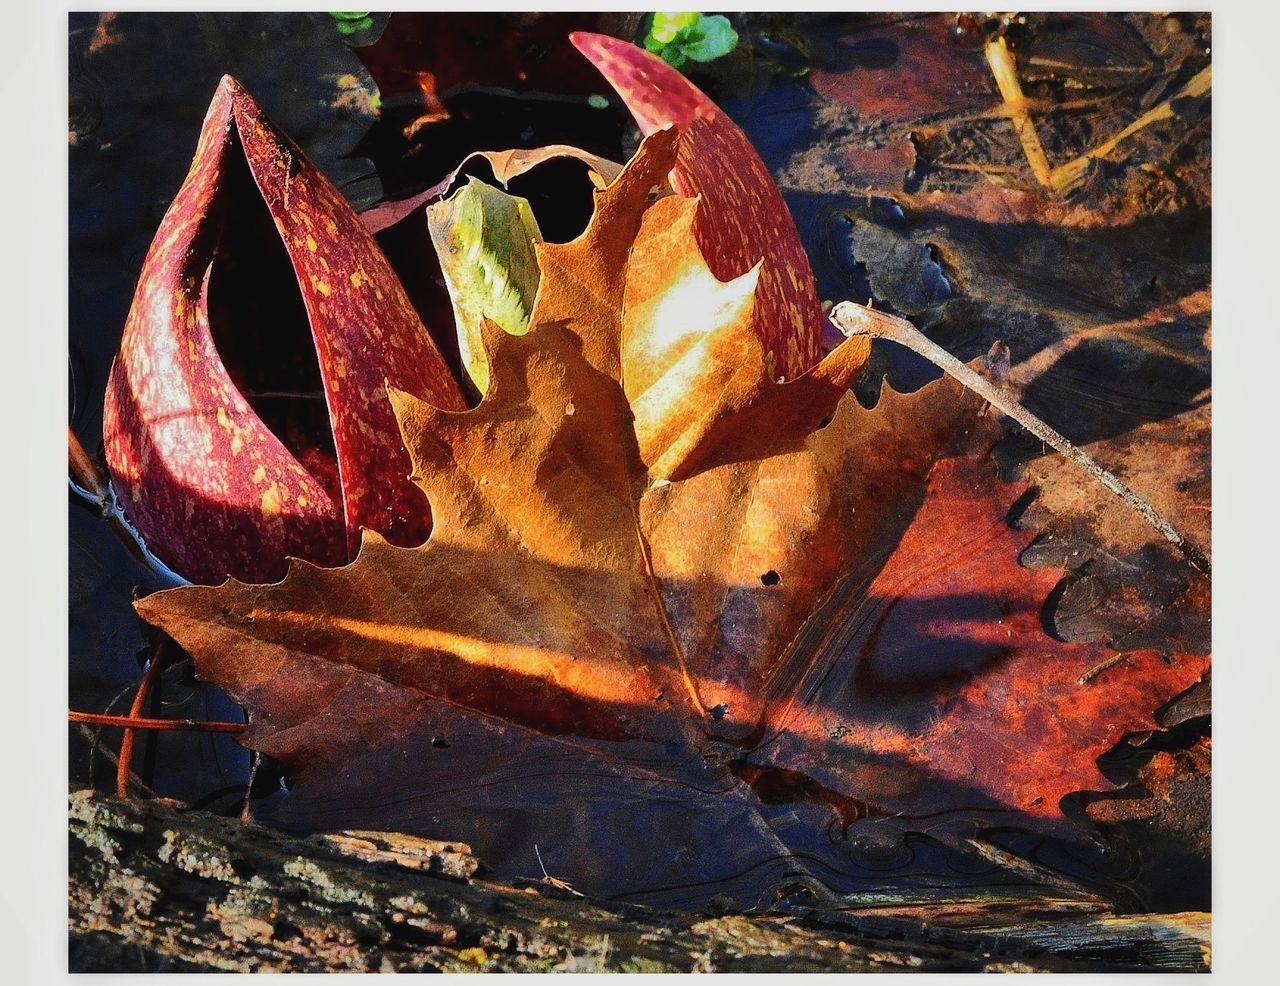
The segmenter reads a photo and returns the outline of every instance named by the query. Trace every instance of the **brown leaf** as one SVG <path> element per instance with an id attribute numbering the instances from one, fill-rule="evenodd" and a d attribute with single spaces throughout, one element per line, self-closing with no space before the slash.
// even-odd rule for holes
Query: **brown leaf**
<path id="1" fill-rule="evenodd" d="M 415 478 L 432 501 L 436 531 L 422 551 L 406 554 L 369 535 L 356 564 L 330 573 L 299 565 L 280 587 L 228 587 L 226 600 L 209 595 L 154 597 L 143 605 L 150 617 L 211 661 L 202 672 L 229 684 L 252 707 L 255 689 L 306 684 L 310 702 L 299 693 L 278 706 L 292 715 L 325 703 L 356 672 L 555 732 L 625 736 L 624 714 L 643 722 L 685 694 L 658 620 L 635 522 L 634 486 L 642 483 L 617 378 L 617 341 L 626 251 L 636 231 L 648 191 L 669 168 L 675 134 L 667 132 L 652 140 L 597 203 L 609 226 L 593 225 L 576 244 L 539 247 L 543 284 L 527 336 L 508 336 L 495 328 L 489 335 L 490 387 L 479 407 L 465 414 L 446 412 L 395 391 L 406 442 L 413 450 Z M 202 643 L 228 634 L 270 644 L 247 666 L 206 654 Z M 334 605 L 318 622 L 308 598 L 317 590 Z M 253 665 L 269 653 L 291 681 Z M 598 329 L 590 340 L 574 332 Z"/>
<path id="2" fill-rule="evenodd" d="M 548 161 L 569 158 L 582 161 L 587 167 L 594 183 L 598 186 L 606 185 L 616 179 L 622 169 L 622 165 L 576 147 L 559 143 L 534 149 L 512 149 L 501 151 L 478 151 L 470 154 L 442 180 L 429 188 L 409 198 L 384 202 L 360 213 L 361 222 L 369 232 L 376 234 L 393 226 L 411 214 L 443 198 L 466 168 L 477 159 L 483 159 L 489 163 L 497 180 L 504 185 Z"/>
<path id="3" fill-rule="evenodd" d="M 552 144 L 532 149 L 515 149 L 491 152 L 478 152 L 470 156 L 463 162 L 463 166 L 476 157 L 483 157 L 491 164 L 496 179 L 505 185 L 541 164 L 554 159 L 570 158 L 582 161 L 589 169 L 598 185 L 602 187 L 614 181 L 622 171 L 622 165 L 571 145 Z"/>
<path id="4" fill-rule="evenodd" d="M 1204 660 L 1134 653 L 1086 685 L 1079 683 L 1104 648 L 1055 642 L 1039 625 L 1039 608 L 1056 577 L 1019 568 L 1015 558 L 1026 539 L 1003 522 L 1018 489 L 997 484 L 984 456 L 1000 432 L 976 399 L 947 378 L 907 396 L 887 389 L 876 409 L 861 408 L 847 387 L 868 356 L 866 339 L 850 339 L 810 372 L 784 384 L 771 379 L 764 343 L 752 329 L 755 271 L 719 284 L 695 244 L 698 201 L 648 197 L 675 159 L 675 132 L 658 131 L 605 191 L 587 231 L 573 243 L 538 245 L 543 280 L 525 336 L 487 327 L 491 385 L 477 409 L 451 412 L 393 390 L 404 438 L 437 524 L 427 545 L 406 551 L 368 533 L 355 563 L 332 571 L 297 562 L 280 585 L 181 589 L 148 597 L 138 609 L 192 652 L 201 673 L 227 688 L 251 710 L 247 742 L 297 768 L 325 802 L 366 786 L 368 764 L 391 772 L 426 727 L 468 731 L 468 771 L 451 785 L 488 787 L 531 752 L 638 784 L 670 784 L 662 798 L 732 801 L 740 812 L 790 799 L 829 808 L 846 824 L 863 812 L 921 815 L 974 806 L 1055 818 L 1060 794 L 1097 777 L 1092 757 L 1198 676 Z M 600 763 L 612 744 L 632 739 L 646 749 L 614 772 Z M 769 852 L 786 852 L 786 840 L 772 834 Z"/>
<path id="5" fill-rule="evenodd" d="M 776 660 L 820 598 L 858 556 L 872 555 L 868 539 L 887 536 L 910 515 L 909 496 L 870 496 L 913 480 L 898 460 L 880 470 L 865 467 L 884 432 L 855 424 L 873 419 L 847 396 L 847 383 L 866 357 L 866 340 L 851 340 L 808 376 L 781 386 L 762 377 L 762 346 L 740 321 L 722 328 L 740 342 L 707 354 L 705 379 L 721 379 L 743 354 L 755 357 L 755 382 L 728 374 L 721 409 L 672 470 L 676 483 L 651 475 L 640 456 L 621 379 L 646 363 L 633 352 L 619 353 L 628 282 L 653 276 L 651 265 L 627 266 L 628 244 L 638 238 L 639 256 L 661 244 L 670 206 L 644 212 L 648 190 L 669 169 L 674 133 L 650 137 L 643 152 L 599 199 L 596 219 L 578 242 L 539 247 L 543 284 L 527 336 L 491 333 L 494 385 L 477 410 L 459 415 L 395 394 L 417 479 L 432 501 L 437 530 L 423 550 L 405 554 L 370 536 L 357 563 L 335 573 L 298 565 L 284 585 L 153 596 L 142 610 L 199 654 L 204 671 L 246 697 L 262 671 L 239 665 L 247 650 L 221 645 L 247 636 L 266 646 L 250 661 L 268 660 L 270 689 L 305 683 L 319 660 L 349 678 L 352 667 L 417 690 L 545 729 L 611 736 L 653 732 L 674 707 L 695 724 L 708 709 L 733 704 L 706 728 L 736 734 L 757 728 L 763 697 L 810 655 Z M 907 443 L 922 466 L 971 404 L 951 395 Z M 865 502 L 854 523 L 836 523 L 852 502 Z M 298 651 L 293 675 L 280 674 L 289 651 Z M 684 251 L 694 250 L 686 208 Z M 329 599 L 324 616 L 313 613 L 315 598 Z M 736 419 L 746 440 L 729 440 Z M 503 686 L 518 674 L 523 687 Z"/>

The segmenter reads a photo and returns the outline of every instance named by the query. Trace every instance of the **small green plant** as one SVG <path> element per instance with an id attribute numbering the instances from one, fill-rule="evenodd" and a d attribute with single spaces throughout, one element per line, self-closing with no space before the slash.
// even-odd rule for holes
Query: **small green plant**
<path id="1" fill-rule="evenodd" d="M 683 69 L 689 61 L 708 62 L 731 52 L 738 45 L 738 35 L 726 17 L 718 14 L 708 16 L 698 12 L 656 12 L 651 17 L 644 43 L 647 50 L 657 55 L 677 69 Z"/>
<path id="2" fill-rule="evenodd" d="M 351 35 L 368 28 L 372 25 L 372 18 L 369 12 L 330 12 L 329 16 L 336 21 L 339 32 L 344 35 Z"/>

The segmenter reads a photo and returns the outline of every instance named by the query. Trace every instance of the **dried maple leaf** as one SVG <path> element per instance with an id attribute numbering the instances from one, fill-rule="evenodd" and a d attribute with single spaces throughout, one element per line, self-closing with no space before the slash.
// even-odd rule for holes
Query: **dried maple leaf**
<path id="1" fill-rule="evenodd" d="M 107 391 L 103 437 L 114 488 L 126 515 L 157 555 L 194 581 L 219 582 L 229 573 L 255 581 L 280 577 L 287 554 L 331 564 L 346 561 L 365 525 L 402 544 L 421 543 L 430 527 L 421 493 L 404 479 L 408 464 L 386 395 L 385 382 L 460 410 L 463 396 L 381 252 L 342 196 L 265 117 L 250 97 L 230 78 L 223 78 L 208 112 L 190 173 L 161 224 L 144 264 Z M 224 250 L 229 241 L 252 253 L 242 264 L 281 272 L 270 249 L 287 255 L 281 282 L 253 285 L 250 293 L 265 292 L 300 300 L 319 363 L 325 427 L 332 426 L 332 451 L 315 450 L 306 464 L 270 429 L 227 370 L 219 352 L 237 338 L 268 349 L 283 326 L 276 322 L 226 325 L 216 341 L 218 280 L 236 259 Z M 265 211 L 269 220 L 249 229 L 246 210 Z M 278 246 L 263 243 L 275 234 Z"/>
<path id="2" fill-rule="evenodd" d="M 408 556 L 371 536 L 356 564 L 333 574 L 302 568 L 281 587 L 290 595 L 313 576 L 356 580 L 346 588 L 321 590 L 355 604 L 361 585 L 384 582 L 403 594 L 343 615 L 331 609 L 327 621 L 351 638 L 349 658 L 361 666 L 356 641 L 383 638 L 407 674 L 397 682 L 544 728 L 615 736 L 628 733 L 621 719 L 704 702 L 688 662 L 708 663 L 697 654 L 685 654 L 659 604 L 653 567 L 671 560 L 653 558 L 640 533 L 639 503 L 648 478 L 632 431 L 630 410 L 619 382 L 628 360 L 620 348 L 630 254 L 649 192 L 669 167 L 675 134 L 656 137 L 599 200 L 596 219 L 583 238 L 568 246 L 538 245 L 542 283 L 527 337 L 490 332 L 491 386 L 479 408 L 464 414 L 445 412 L 394 391 L 416 479 L 432 499 L 437 531 L 422 551 Z M 851 342 L 812 376 L 783 388 L 765 379 L 758 350 L 754 378 L 766 386 L 765 401 L 777 390 L 796 392 L 791 417 L 815 425 L 830 410 L 865 357 L 866 343 Z M 261 597 L 247 615 L 255 638 L 316 630 L 304 603 Z M 726 455 L 716 428 L 710 426 L 688 455 Z M 198 653 L 204 649 L 159 611 L 160 596 L 145 611 Z M 805 579 L 798 575 L 775 595 L 803 604 Z M 217 617 L 216 632 L 244 632 L 236 615 Z M 752 579 L 772 565 L 790 572 L 784 544 Z M 711 597 L 693 599 L 704 610 L 722 603 L 713 585 Z M 758 345 L 742 325 L 731 322 L 747 347 Z M 683 508 L 686 501 L 655 489 L 649 492 Z M 760 416 L 749 400 L 739 414 Z M 803 440 L 803 430 L 772 443 Z M 459 609 L 459 588 L 473 606 Z M 188 596 L 185 604 L 212 600 Z M 508 687 L 517 675 L 525 687 Z"/>
<path id="3" fill-rule="evenodd" d="M 875 410 L 860 408 L 847 387 L 869 352 L 866 339 L 850 339 L 810 372 L 786 384 L 771 380 L 765 342 L 754 333 L 758 269 L 719 283 L 696 245 L 696 200 L 648 197 L 675 160 L 675 132 L 658 131 L 598 199 L 594 219 L 578 241 L 537 246 L 542 281 L 526 335 L 485 331 L 491 384 L 478 408 L 452 412 L 393 389 L 393 401 L 417 482 L 430 500 L 436 527 L 425 546 L 404 550 L 369 532 L 355 562 L 337 570 L 295 561 L 282 584 L 182 588 L 143 599 L 138 610 L 192 652 L 200 673 L 231 691 L 251 712 L 246 742 L 279 758 L 306 778 L 291 796 L 329 801 L 368 783 L 368 764 L 378 763 L 386 790 L 432 768 L 406 760 L 441 723 L 465 724 L 472 748 L 469 772 L 447 786 L 491 789 L 510 764 L 532 754 L 598 763 L 613 743 L 638 740 L 649 752 L 611 776 L 645 785 L 693 771 L 689 801 L 733 803 L 736 818 L 780 800 L 831 807 L 846 824 L 862 813 L 927 815 L 963 805 L 1056 817 L 1059 796 L 1097 775 L 1091 758 L 1200 674 L 1202 659 L 1133 654 L 1091 690 L 1079 682 L 1102 649 L 1058 643 L 1041 631 L 1037 612 L 1053 578 L 1016 566 L 1021 538 L 1002 522 L 1015 491 L 996 485 L 982 456 L 999 431 L 974 398 L 946 379 L 908 396 L 887 391 Z M 786 838 L 769 835 L 768 852 L 786 851 Z"/>

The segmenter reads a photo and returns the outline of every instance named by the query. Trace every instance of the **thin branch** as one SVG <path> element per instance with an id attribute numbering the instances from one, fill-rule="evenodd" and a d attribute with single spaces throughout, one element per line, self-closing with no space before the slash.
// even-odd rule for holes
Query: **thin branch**
<path id="1" fill-rule="evenodd" d="M 131 552 L 166 582 L 175 585 L 186 584 L 185 580 L 152 554 L 139 534 L 125 519 L 116 502 L 109 484 L 95 462 L 87 453 L 72 429 L 68 426 L 69 466 L 69 478 L 77 493 L 93 501 L 100 509 L 101 513 Z"/>
<path id="2" fill-rule="evenodd" d="M 79 712 L 71 709 L 68 713 L 68 722 L 132 729 L 145 729 L 159 731 L 198 731 L 222 733 L 241 733 L 247 728 L 246 724 L 221 721 L 205 721 L 178 719 L 158 719 Z"/>
<path id="3" fill-rule="evenodd" d="M 1042 145 L 1036 132 L 1017 74 L 1015 62 L 1004 37 L 999 37 L 986 45 L 985 54 L 1030 167 L 1038 183 L 1046 188 L 1051 186 L 1051 170 Z"/>
<path id="4" fill-rule="evenodd" d="M 164 643 L 162 639 L 153 649 L 150 661 L 138 687 L 128 715 L 132 719 L 138 719 L 142 714 L 143 708 L 161 668 L 164 657 Z M 126 727 L 121 740 L 119 757 L 117 761 L 117 794 L 121 797 L 128 797 L 128 790 L 131 773 L 130 769 L 135 739 L 135 730 L 131 727 Z"/>
<path id="5" fill-rule="evenodd" d="M 929 360 L 1081 468 L 1124 501 L 1164 537 L 1180 549 L 1194 566 L 1206 574 L 1210 574 L 1210 562 L 1202 551 L 1187 540 L 1145 500 L 1090 456 L 1021 405 L 1009 391 L 979 374 L 930 340 L 905 320 L 846 301 L 835 306 L 831 312 L 832 321 L 846 336 L 861 335 L 888 339 L 906 347 Z"/>
<path id="6" fill-rule="evenodd" d="M 1126 653 L 1119 653 L 1110 656 L 1085 672 L 1078 679 L 1078 684 L 1085 685 L 1094 679 L 1097 675 L 1119 663 L 1128 656 Z"/>
<path id="7" fill-rule="evenodd" d="M 1054 169 L 1050 176 L 1050 182 L 1055 191 L 1063 193 L 1079 182 L 1091 160 L 1103 157 L 1110 153 L 1122 142 L 1151 124 L 1174 116 L 1173 103 L 1177 100 L 1202 97 L 1210 92 L 1212 85 L 1212 67 L 1208 66 L 1195 75 L 1189 82 L 1170 99 L 1163 102 L 1145 113 L 1113 137 L 1080 156 Z"/>
<path id="8" fill-rule="evenodd" d="M 68 425 L 69 463 L 69 473 L 74 482 L 100 504 L 105 506 L 108 502 L 107 486 L 96 465 L 84 449 L 73 429 Z"/>

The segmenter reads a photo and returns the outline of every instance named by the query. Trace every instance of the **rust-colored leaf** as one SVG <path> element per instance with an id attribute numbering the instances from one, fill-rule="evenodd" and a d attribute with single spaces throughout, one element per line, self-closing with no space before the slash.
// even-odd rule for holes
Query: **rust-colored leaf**
<path id="1" fill-rule="evenodd" d="M 190 173 L 161 225 L 145 262 L 109 385 L 104 421 L 105 446 L 115 488 L 127 516 L 157 554 L 193 581 L 220 582 L 228 573 L 254 581 L 280 577 L 287 554 L 333 565 L 347 560 L 365 526 L 400 544 L 421 543 L 430 527 L 421 493 L 407 481 L 408 463 L 385 392 L 385 381 L 447 407 L 462 408 L 462 396 L 385 259 L 341 195 L 266 118 L 234 80 L 223 78 L 209 110 Z M 281 281 L 253 286 L 300 310 L 316 350 L 323 393 L 309 395 L 326 436 L 299 457 L 262 420 L 262 395 L 247 395 L 225 366 L 218 346 L 242 347 L 249 353 L 270 352 L 280 323 L 218 325 L 218 283 L 227 265 L 253 266 L 260 256 L 228 257 L 223 248 L 235 241 L 288 256 Z M 270 224 L 246 233 L 244 211 L 264 209 L 280 245 L 262 244 L 273 235 Z"/>
<path id="2" fill-rule="evenodd" d="M 706 201 L 649 195 L 676 160 L 678 134 L 658 130 L 598 200 L 587 232 L 569 244 L 538 244 L 542 281 L 526 335 L 512 336 L 489 324 L 484 338 L 492 379 L 479 407 L 459 413 L 393 388 L 392 397 L 416 481 L 430 500 L 436 527 L 425 546 L 405 550 L 367 532 L 358 559 L 340 570 L 294 563 L 282 584 L 184 588 L 147 597 L 138 610 L 193 653 L 200 673 L 226 687 L 251 710 L 247 741 L 303 773 L 294 797 L 330 802 L 366 785 L 368 765 L 391 771 L 428 728 L 468 733 L 467 773 L 450 777 L 451 805 L 468 786 L 506 785 L 512 763 L 545 758 L 695 802 L 722 801 L 734 819 L 783 800 L 831 811 L 845 825 L 864 813 L 919 827 L 953 809 L 1011 813 L 1059 825 L 1062 794 L 1101 782 L 1092 759 L 1125 730 L 1149 726 L 1152 710 L 1200 676 L 1204 659 L 1139 651 L 1096 672 L 1112 655 L 1100 645 L 1061 644 L 1042 630 L 1039 613 L 1056 575 L 1019 568 L 1016 555 L 1029 538 L 1004 523 L 1018 488 L 997 483 L 986 454 L 1001 431 L 977 399 L 946 378 L 910 395 L 886 389 L 877 408 L 861 408 L 847 386 L 869 355 L 866 339 L 850 339 L 804 376 L 778 384 L 753 321 L 760 305 L 757 269 L 720 283 L 696 243 L 697 217 Z M 628 763 L 612 772 L 599 759 L 618 741 L 632 742 Z M 762 843 L 775 855 L 792 845 L 781 828 Z M 439 790 L 432 762 L 408 769 Z M 337 809 L 351 825 L 357 805 Z"/>
<path id="3" fill-rule="evenodd" d="M 670 65 L 631 44 L 605 35 L 578 32 L 571 36 L 574 43 L 620 94 L 645 134 L 673 125 L 686 134 L 672 177 L 672 185 L 681 195 L 702 197 L 703 205 L 695 224 L 696 241 L 712 272 L 722 281 L 737 277 L 762 262 L 753 327 L 774 360 L 774 376 L 792 379 L 818 363 L 824 321 L 810 265 L 789 212 L 769 172 L 741 130 L 713 102 Z"/>
<path id="4" fill-rule="evenodd" d="M 987 183 L 956 193 L 905 194 L 848 209 L 849 243 L 879 304 L 909 313 L 938 338 L 957 338 L 976 325 L 998 326 L 1018 360 L 1009 380 L 1026 406 L 1121 477 L 1191 542 L 1208 550 L 1210 535 L 1210 295 L 1202 213 L 1190 205 L 1175 213 L 1149 207 L 1151 193 L 1115 188 L 1098 201 L 1052 201 L 1027 191 Z M 1060 637 L 1104 641 L 1118 649 L 1208 650 L 1210 603 L 1209 583 L 1173 546 L 1151 537 L 1123 502 L 1081 482 L 1077 468 L 1027 435 L 1004 444 L 1000 453 L 1006 469 L 1021 465 L 1039 494 L 1018 523 L 1041 536 L 1023 552 L 1023 565 L 1072 569 L 1071 583 L 1059 589 L 1052 621 Z"/>
<path id="5" fill-rule="evenodd" d="M 1139 650 L 1118 654 L 1099 644 L 1061 642 L 1047 635 L 1042 622 L 1042 606 L 1063 574 L 1062 569 L 1025 570 L 1016 560 L 1033 536 L 1013 530 L 1005 519 L 1020 487 L 998 483 L 986 455 L 1000 432 L 987 421 L 970 434 L 962 453 L 933 468 L 919 513 L 865 593 L 832 622 L 843 629 L 845 643 L 827 668 L 805 684 L 803 698 L 777 726 L 777 740 L 761 748 L 769 764 L 801 770 L 832 790 L 857 794 L 879 814 L 899 816 L 905 828 L 930 815 L 941 817 L 958 804 L 1058 820 L 1060 800 L 1071 791 L 1111 788 L 1094 761 L 1128 732 L 1157 727 L 1154 712 L 1170 698 L 1194 684 L 1208 668 L 1204 655 Z M 882 404 L 891 416 L 900 398 L 889 392 Z"/>
<path id="6" fill-rule="evenodd" d="M 995 88 L 982 55 L 983 26 L 971 23 L 975 18 L 938 13 L 838 28 L 819 22 L 810 28 L 811 44 L 819 54 L 823 66 L 810 75 L 815 89 L 828 100 L 843 103 L 874 119 L 895 122 L 935 116 L 948 112 L 984 110 L 993 102 Z"/>

